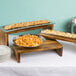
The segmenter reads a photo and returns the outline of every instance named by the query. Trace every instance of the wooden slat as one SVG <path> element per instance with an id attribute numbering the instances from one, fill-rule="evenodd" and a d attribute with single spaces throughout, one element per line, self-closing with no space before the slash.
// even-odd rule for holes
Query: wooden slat
<path id="1" fill-rule="evenodd" d="M 1 30 L 0 31 L 0 45 L 7 45 L 8 43 L 8 35 L 4 32 Z"/>

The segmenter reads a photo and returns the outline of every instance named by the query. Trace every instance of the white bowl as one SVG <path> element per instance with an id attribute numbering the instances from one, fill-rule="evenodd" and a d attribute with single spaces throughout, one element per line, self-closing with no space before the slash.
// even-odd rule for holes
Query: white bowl
<path id="1" fill-rule="evenodd" d="M 9 46 L 4 45 L 0 45 L 0 62 L 3 62 L 10 59 L 11 57 L 11 48 L 7 47 Z"/>

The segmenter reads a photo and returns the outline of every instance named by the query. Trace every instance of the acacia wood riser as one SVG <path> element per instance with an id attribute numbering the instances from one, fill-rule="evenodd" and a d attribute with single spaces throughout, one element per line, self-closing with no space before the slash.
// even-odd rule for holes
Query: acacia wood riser
<path id="1" fill-rule="evenodd" d="M 62 43 L 61 45 L 58 41 L 54 40 L 46 40 L 46 42 L 43 42 L 45 43 L 41 46 L 36 48 L 32 48 L 28 49 L 30 48 L 25 48 L 19 47 L 15 45 L 13 45 L 14 52 L 16 57 L 17 61 L 20 62 L 20 54 L 24 53 L 35 52 L 49 50 L 55 50 L 59 56 L 62 56 L 62 47 L 63 49 Z"/>
<path id="2" fill-rule="evenodd" d="M 46 28 L 53 29 L 53 26 L 55 25 L 51 24 L 47 24 L 49 25 L 44 25 L 36 27 L 28 28 L 17 30 L 13 31 L 5 32 L 4 31 L 0 29 L 0 45 L 8 45 L 8 40 L 9 42 L 8 35 L 10 34 L 22 32 L 27 31 L 38 29 L 42 29 L 40 28 L 45 29 Z"/>

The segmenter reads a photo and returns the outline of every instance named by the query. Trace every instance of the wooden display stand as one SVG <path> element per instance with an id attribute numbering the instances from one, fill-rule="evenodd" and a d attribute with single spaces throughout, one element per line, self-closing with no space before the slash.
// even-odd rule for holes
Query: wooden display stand
<path id="1" fill-rule="evenodd" d="M 13 48 L 17 62 L 20 62 L 20 54 L 24 53 L 35 52 L 40 51 L 51 50 L 55 50 L 59 56 L 62 56 L 62 51 L 63 47 L 60 43 L 55 40 L 46 40 L 46 42 L 43 42 L 45 43 L 41 46 L 34 48 L 25 48 L 19 47 L 15 45 L 13 45 Z"/>
<path id="2" fill-rule="evenodd" d="M 44 44 L 42 46 L 34 48 L 28 49 L 30 48 L 22 48 L 15 45 L 13 45 L 13 49 L 18 63 L 19 61 L 20 63 L 20 54 L 24 53 L 33 52 L 41 51 L 48 50 L 54 50 L 59 54 L 57 55 L 62 56 L 62 50 L 63 46 L 58 42 L 55 40 L 46 40 L 46 42 L 44 42 Z M 48 29 L 48 28 L 52 30 L 54 25 L 52 24 L 46 24 L 48 25 L 43 25 L 35 27 L 24 28 L 22 29 L 14 30 L 6 32 L 4 30 L 0 29 L 0 45 L 8 45 L 8 41 L 9 39 L 8 38 L 9 34 L 17 33 L 31 30 L 39 29 L 43 28 L 41 29 Z"/>
<path id="3" fill-rule="evenodd" d="M 22 29 L 14 30 L 6 32 L 1 29 L 0 30 L 0 45 L 8 45 L 8 39 L 9 41 L 8 36 L 10 34 L 17 33 L 27 31 L 38 29 L 42 29 L 40 28 L 45 29 L 46 28 L 53 29 L 53 24 L 46 24 L 48 25 L 43 25 L 35 27 L 24 28 Z"/>

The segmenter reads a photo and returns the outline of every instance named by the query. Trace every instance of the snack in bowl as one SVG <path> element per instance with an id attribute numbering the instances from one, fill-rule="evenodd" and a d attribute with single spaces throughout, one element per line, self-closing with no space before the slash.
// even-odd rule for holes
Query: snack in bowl
<path id="1" fill-rule="evenodd" d="M 37 36 L 36 35 L 32 35 L 28 34 L 29 35 L 25 35 L 18 37 L 20 38 L 15 39 L 14 43 L 19 46 L 26 47 L 35 47 L 40 45 L 43 44 L 43 40 Z"/>

